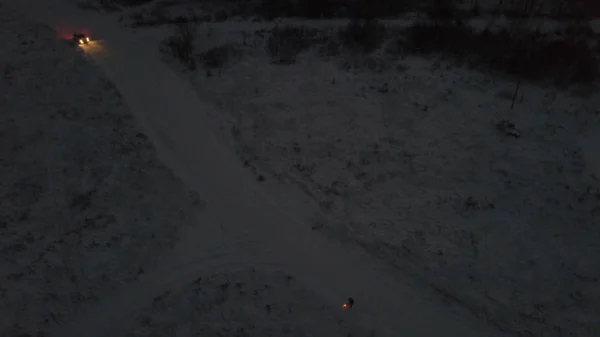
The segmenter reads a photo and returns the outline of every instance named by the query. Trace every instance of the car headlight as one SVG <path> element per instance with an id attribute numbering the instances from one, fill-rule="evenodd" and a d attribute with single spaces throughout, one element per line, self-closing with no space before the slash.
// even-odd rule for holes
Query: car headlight
<path id="1" fill-rule="evenodd" d="M 90 42 L 90 38 L 88 37 L 86 37 L 86 41 L 89 42 Z"/>

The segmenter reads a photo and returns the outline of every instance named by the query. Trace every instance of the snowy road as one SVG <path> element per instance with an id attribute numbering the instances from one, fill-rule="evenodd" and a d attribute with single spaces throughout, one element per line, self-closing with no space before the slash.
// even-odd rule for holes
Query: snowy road
<path id="1" fill-rule="evenodd" d="M 87 55 L 102 67 L 122 94 L 144 130 L 153 141 L 163 161 L 204 198 L 217 226 L 213 228 L 196 228 L 186 235 L 175 255 L 165 260 L 157 272 L 146 275 L 138 283 L 127 286 L 115 297 L 105 299 L 102 305 L 82 315 L 75 322 L 66 322 L 52 335 L 58 337 L 111 336 L 130 318 L 152 302 L 153 298 L 168 290 L 176 291 L 191 283 L 199 276 L 253 265 L 258 268 L 280 270 L 291 274 L 335 308 L 350 295 L 357 301 L 354 311 L 347 313 L 354 319 L 386 336 L 421 337 L 457 337 L 496 336 L 491 329 L 468 315 L 451 311 L 422 289 L 396 279 L 383 263 L 365 254 L 329 241 L 314 231 L 297 216 L 281 208 L 245 170 L 229 148 L 220 142 L 207 119 L 206 111 L 211 108 L 199 100 L 193 89 L 160 61 L 157 51 L 159 37 L 148 32 L 138 33 L 120 31 L 116 23 L 105 18 L 85 17 L 75 9 L 63 8 L 51 9 L 30 0 L 21 2 L 17 5 L 36 19 L 55 27 L 86 27 L 100 40 L 84 48 Z"/>

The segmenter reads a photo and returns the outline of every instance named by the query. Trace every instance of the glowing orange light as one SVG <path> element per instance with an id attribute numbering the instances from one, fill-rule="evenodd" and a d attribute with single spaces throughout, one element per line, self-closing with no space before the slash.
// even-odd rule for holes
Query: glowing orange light
<path id="1" fill-rule="evenodd" d="M 346 310 L 348 309 L 348 304 L 346 303 L 345 302 L 342 306 L 343 309 Z"/>

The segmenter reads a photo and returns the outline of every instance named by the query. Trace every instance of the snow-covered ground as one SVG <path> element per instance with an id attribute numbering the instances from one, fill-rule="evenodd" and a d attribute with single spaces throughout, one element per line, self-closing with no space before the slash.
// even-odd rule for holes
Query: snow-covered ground
<path id="1" fill-rule="evenodd" d="M 249 269 L 238 272 L 232 272 L 201 278 L 187 286 L 178 293 L 167 292 L 155 298 L 151 307 L 146 308 L 129 324 L 127 337 L 158 336 L 279 336 L 372 336 L 370 331 L 357 327 L 347 312 L 321 304 L 322 300 L 296 281 L 293 276 L 277 273 L 267 273 Z"/>
<path id="2" fill-rule="evenodd" d="M 80 314 L 91 310 L 107 299 L 121 295 L 122 289 L 167 263 L 174 246 L 190 233 L 181 229 L 207 227 L 213 220 L 198 220 L 205 212 L 204 202 L 187 188 L 159 161 L 154 147 L 136 125 L 121 96 L 98 68 L 77 49 L 72 48 L 48 27 L 33 23 L 5 8 L 0 8 L 0 63 L 2 74 L 0 82 L 0 173 L 2 180 L 0 187 L 0 244 L 2 255 L 0 266 L 0 335 L 8 337 L 25 336 L 46 336 L 54 327 L 68 324 Z M 152 306 L 134 315 L 140 318 L 112 336 L 190 336 L 200 334 L 207 336 L 303 336 L 368 335 L 368 331 L 359 330 L 342 310 L 323 305 L 321 299 L 297 283 L 292 275 L 252 270 L 203 275 L 203 279 L 165 298 L 166 307 L 156 299 Z"/>
<path id="3" fill-rule="evenodd" d="M 156 259 L 173 246 L 182 227 L 190 224 L 189 218 L 202 210 L 202 202 L 186 188 L 157 159 L 155 151 L 148 138 L 135 127 L 133 120 L 120 95 L 97 67 L 84 58 L 81 53 L 56 38 L 56 33 L 49 28 L 27 22 L 13 12 L 3 7 L 0 11 L 0 64 L 2 75 L 0 82 L 0 177 L 0 244 L 2 258 L 0 264 L 0 336 L 37 335 L 54 323 L 63 321 L 82 308 L 93 304 L 126 283 L 153 269 Z"/>
<path id="4" fill-rule="evenodd" d="M 74 105 L 76 89 L 85 89 L 81 111 L 93 112 L 94 127 L 71 127 L 81 116 L 71 114 L 44 123 L 43 131 L 63 142 L 44 142 L 58 154 L 65 146 L 76 159 L 69 167 L 84 167 L 80 160 L 110 162 L 108 178 L 93 185 L 104 200 L 102 214 L 113 214 L 119 226 L 101 231 L 130 230 L 115 237 L 139 235 L 118 249 L 103 249 L 105 260 L 79 246 L 94 240 L 76 240 L 76 247 L 56 237 L 70 228 L 64 223 L 85 223 L 86 216 L 70 211 L 48 225 L 55 212 L 40 213 L 62 247 L 52 261 L 57 265 L 82 268 L 105 274 L 82 284 L 66 284 L 69 274 L 61 271 L 45 298 L 42 286 L 21 280 L 4 288 L 15 298 L 2 312 L 17 312 L 19 317 L 4 315 L 7 329 L 19 322 L 23 330 L 6 330 L 9 335 L 55 325 L 52 336 L 279 335 L 371 335 L 371 329 L 388 332 L 388 336 L 496 336 L 486 321 L 506 331 L 548 336 L 597 336 L 599 331 L 598 234 L 592 231 L 598 220 L 598 156 L 598 96 L 523 85 L 513 110 L 509 109 L 514 82 L 457 68 L 446 63 L 382 53 L 359 57 L 344 53 L 338 58 L 315 57 L 315 49 L 300 54 L 294 65 L 273 65 L 263 52 L 263 38 L 233 22 L 205 27 L 196 44 L 202 51 L 230 42 L 229 46 L 202 59 L 212 63 L 227 59 L 223 68 L 181 73 L 195 85 L 197 95 L 164 66 L 146 43 L 165 33 L 155 29 L 131 31 L 52 3 L 24 0 L 16 7 L 49 24 L 89 24 L 102 40 L 84 48 L 89 60 L 24 22 L 4 37 L 16 50 L 1 54 L 18 62 L 28 59 L 20 54 L 45 40 L 56 57 L 47 57 L 34 47 L 29 65 L 54 60 L 36 80 L 50 83 L 25 82 L 13 102 L 25 107 L 6 110 L 25 120 L 24 108 L 40 99 L 44 114 L 57 98 Z M 99 99 L 100 88 L 112 88 L 89 61 L 98 63 L 116 86 L 157 149 L 158 157 L 206 201 L 206 210 L 158 161 L 152 146 L 123 147 L 139 135 L 125 106 L 102 107 L 111 98 Z M 86 205 L 86 197 L 68 198 L 60 194 L 48 200 L 50 211 Z M 78 72 L 64 65 L 75 62 L 90 72 L 58 94 L 60 80 Z M 62 179 L 79 179 L 73 185 L 88 193 L 94 177 L 68 171 Z M 58 182 L 61 168 L 48 171 L 50 188 L 79 195 Z M 437 296 L 386 267 L 392 264 L 438 292 Z M 83 306 L 68 298 L 84 299 L 86 285 L 96 290 L 97 301 Z M 129 186 L 158 201 L 136 204 L 125 187 Z M 356 311 L 344 312 L 337 307 L 349 294 L 357 297 Z M 514 124 L 521 136 L 515 139 L 497 127 L 502 119 Z M 119 141 L 89 141 L 89 137 L 104 131 L 104 137 L 124 132 Z M 5 265 L 37 272 L 47 270 L 16 262 Z M 57 298 L 59 305 L 31 306 L 31 302 Z M 39 157 L 27 153 L 26 158 L 48 158 L 49 151 L 38 144 Z M 478 323 L 460 309 L 463 305 L 485 320 Z M 102 126 L 103 115 L 126 124 Z M 219 130 L 230 149 L 213 137 L 213 128 Z M 136 254 L 146 245 L 154 245 L 143 259 Z M 144 169 L 116 176 L 117 168 Z M 380 262 L 361 252 L 356 243 L 380 258 Z M 346 246 L 321 239 L 324 235 L 346 242 Z M 19 45 L 25 31 L 37 37 Z M 167 57 L 163 59 L 175 70 L 183 68 Z M 114 156 L 89 156 L 89 149 Z M 21 296 L 28 284 L 34 297 Z M 142 274 L 137 275 L 141 261 L 147 263 Z M 144 161 L 136 151 L 147 149 Z M 116 212 L 127 202 L 127 213 Z M 147 217 L 135 223 L 134 214 Z M 127 117 L 114 119 L 117 110 Z M 6 23 L 17 22 L 8 13 Z"/>
<path id="5" fill-rule="evenodd" d="M 456 301 L 506 331 L 537 336 L 598 336 L 600 332 L 600 250 L 599 245 L 600 203 L 599 162 L 600 98 L 595 87 L 564 90 L 522 83 L 514 108 L 510 108 L 516 81 L 464 69 L 442 61 L 376 52 L 368 56 L 346 54 L 333 58 L 319 56 L 319 46 L 300 54 L 294 64 L 273 64 L 264 51 L 266 31 L 259 24 L 203 23 L 198 27 L 197 52 L 208 57 L 213 70 L 202 66 L 203 56 L 198 56 L 199 68 L 192 73 L 166 55 L 165 61 L 193 82 L 201 98 L 220 108 L 212 115 L 224 141 L 229 142 L 249 171 L 282 202 L 297 204 L 301 194 L 305 205 L 318 204 L 321 209 L 313 213 L 313 228 L 331 236 L 363 246 L 372 253 L 429 284 L 450 301 Z M 497 127 L 502 120 L 512 123 L 521 136 L 516 139 Z M 221 67 L 215 59 L 225 60 Z"/>

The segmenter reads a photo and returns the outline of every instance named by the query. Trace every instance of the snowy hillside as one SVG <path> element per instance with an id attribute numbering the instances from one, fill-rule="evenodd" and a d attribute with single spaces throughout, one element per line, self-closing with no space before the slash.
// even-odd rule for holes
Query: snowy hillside
<path id="1" fill-rule="evenodd" d="M 351 49 L 322 30 L 327 23 L 321 22 L 316 32 L 295 22 L 299 27 L 287 29 L 283 20 L 275 32 L 265 28 L 263 23 L 199 23 L 190 59 L 183 65 L 171 55 L 187 58 L 181 54 L 181 33 L 161 46 L 165 61 L 195 84 L 199 95 L 219 108 L 214 121 L 246 167 L 283 202 L 296 203 L 301 192 L 305 203 L 319 205 L 312 228 L 334 237 L 363 246 L 373 254 L 424 281 L 451 302 L 457 302 L 506 331 L 531 336 L 598 336 L 600 332 L 600 231 L 600 184 L 598 180 L 598 153 L 597 133 L 600 127 L 600 99 L 596 84 L 575 85 L 560 89 L 551 84 L 523 81 L 513 101 L 517 79 L 494 73 L 473 71 L 437 57 L 420 57 L 397 49 L 393 41 L 384 39 L 365 52 Z"/>

